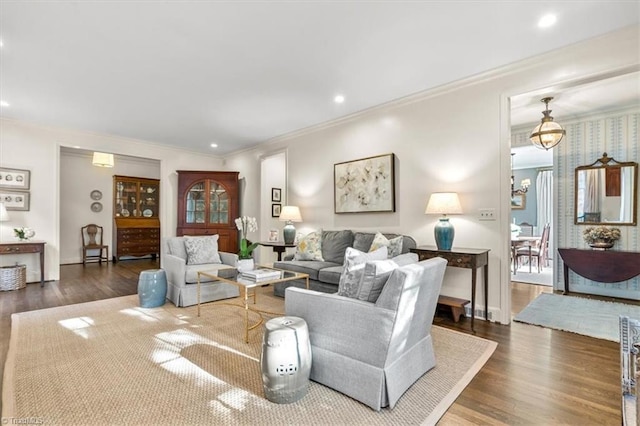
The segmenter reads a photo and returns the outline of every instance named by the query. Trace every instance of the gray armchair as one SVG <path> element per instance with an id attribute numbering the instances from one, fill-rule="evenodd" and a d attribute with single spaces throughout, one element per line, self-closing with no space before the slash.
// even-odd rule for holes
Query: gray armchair
<path id="1" fill-rule="evenodd" d="M 286 315 L 304 318 L 308 325 L 312 352 L 311 379 L 347 395 L 377 410 L 387 406 L 392 408 L 405 391 L 426 372 L 435 366 L 435 356 L 430 331 L 447 261 L 441 258 L 434 258 L 420 262 L 403 266 L 394 270 L 391 274 L 376 302 L 372 303 L 340 296 L 292 287 L 286 288 L 285 305 Z"/>
<path id="2" fill-rule="evenodd" d="M 184 237 L 170 237 L 163 240 L 162 267 L 166 271 L 168 287 L 167 292 L 167 298 L 180 308 L 197 304 L 197 271 L 210 271 L 228 268 L 234 268 L 239 257 L 234 253 L 218 252 L 222 263 L 187 265 L 187 254 L 184 244 Z M 238 287 L 228 283 L 224 283 L 204 277 L 201 281 L 201 303 L 240 296 Z"/>

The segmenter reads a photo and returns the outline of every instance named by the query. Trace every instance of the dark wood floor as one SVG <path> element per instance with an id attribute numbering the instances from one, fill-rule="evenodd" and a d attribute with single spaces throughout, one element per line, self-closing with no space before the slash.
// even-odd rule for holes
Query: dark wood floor
<path id="1" fill-rule="evenodd" d="M 439 424 L 444 425 L 478 424 L 533 425 L 619 425 L 621 421 L 620 408 L 619 349 L 616 343 L 524 324 L 516 323 L 506 326 L 476 321 L 477 335 L 496 341 L 499 345 L 492 357 L 443 417 Z M 158 264 L 151 260 L 135 260 L 106 265 L 66 265 L 61 268 L 61 281 L 47 282 L 42 290 L 38 284 L 29 284 L 26 289 L 0 293 L 0 365 L 4 366 L 10 335 L 10 317 L 13 313 L 128 295 L 136 293 L 138 275 L 141 270 L 157 268 Z M 513 312 L 518 312 L 541 292 L 552 290 L 548 287 L 514 283 L 512 292 Z M 445 312 L 433 321 L 438 325 L 467 332 L 470 324 L 467 318 L 455 324 Z"/>

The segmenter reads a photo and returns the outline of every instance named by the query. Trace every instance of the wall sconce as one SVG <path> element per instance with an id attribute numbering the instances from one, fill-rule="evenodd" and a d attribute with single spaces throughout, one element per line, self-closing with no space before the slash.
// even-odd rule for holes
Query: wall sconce
<path id="1" fill-rule="evenodd" d="M 109 153 L 94 152 L 93 155 L 92 163 L 94 166 L 111 168 L 114 167 L 114 155 Z"/>
<path id="2" fill-rule="evenodd" d="M 538 148 L 548 150 L 560 143 L 566 133 L 566 132 L 561 125 L 553 121 L 553 117 L 549 115 L 552 111 L 548 109 L 548 104 L 554 97 L 546 97 L 540 100 L 545 103 L 546 107 L 545 111 L 542 112 L 543 116 L 540 123 L 532 132 L 530 136 L 530 140 L 534 146 Z"/>
<path id="3" fill-rule="evenodd" d="M 520 195 L 527 193 L 528 189 L 528 188 L 531 184 L 531 180 L 528 178 L 523 179 L 521 182 L 521 189 L 515 189 L 514 186 L 513 162 L 513 156 L 515 156 L 515 153 L 511 153 L 511 160 L 512 158 L 511 165 L 511 196 Z"/>
<path id="4" fill-rule="evenodd" d="M 451 250 L 452 245 L 455 233 L 454 227 L 449 221 L 447 214 L 463 214 L 458 195 L 457 193 L 432 193 L 429 200 L 424 214 L 443 214 L 434 228 L 434 234 L 438 250 Z"/>

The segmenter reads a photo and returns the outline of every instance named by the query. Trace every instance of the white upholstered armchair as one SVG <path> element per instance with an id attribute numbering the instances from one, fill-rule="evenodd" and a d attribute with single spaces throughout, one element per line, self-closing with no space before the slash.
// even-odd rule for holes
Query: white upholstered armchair
<path id="1" fill-rule="evenodd" d="M 447 261 L 441 258 L 435 258 L 399 267 L 392 272 L 375 303 L 329 294 L 291 287 L 286 289 L 285 303 L 286 315 L 304 318 L 308 324 L 312 353 L 311 379 L 343 393 L 377 410 L 387 406 L 392 408 L 405 391 L 419 378 L 436 364 L 435 356 L 430 332 Z"/>

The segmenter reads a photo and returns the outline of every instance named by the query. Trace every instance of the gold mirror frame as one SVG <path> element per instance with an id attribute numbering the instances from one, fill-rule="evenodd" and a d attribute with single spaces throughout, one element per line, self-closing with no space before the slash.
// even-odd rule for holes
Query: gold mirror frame
<path id="1" fill-rule="evenodd" d="M 575 176 L 574 224 L 579 225 L 600 225 L 633 226 L 637 225 L 638 162 L 619 162 L 608 156 L 606 151 L 603 156 L 590 165 L 580 166 L 575 169 Z M 587 173 L 591 170 L 604 172 L 596 174 L 598 183 L 594 184 L 598 193 L 598 202 L 602 204 L 597 211 L 587 212 L 579 209 L 581 197 L 585 197 L 586 189 L 581 191 L 580 182 L 588 177 Z M 632 199 L 629 220 L 621 220 L 615 221 L 608 218 L 606 201 L 611 200 L 611 204 L 614 208 L 609 208 L 610 212 L 615 210 L 615 204 L 619 210 L 625 195 L 622 193 L 624 186 L 622 180 L 626 176 L 631 180 L 632 186 L 625 191 L 628 198 Z M 630 171 L 624 171 L 625 167 L 631 167 Z M 620 200 L 613 199 L 618 197 Z"/>

